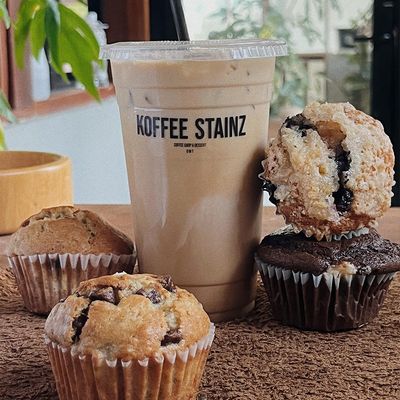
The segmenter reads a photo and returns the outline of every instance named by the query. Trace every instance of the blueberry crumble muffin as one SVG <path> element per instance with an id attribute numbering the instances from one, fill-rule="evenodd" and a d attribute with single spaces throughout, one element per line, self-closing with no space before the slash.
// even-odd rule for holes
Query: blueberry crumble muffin
<path id="1" fill-rule="evenodd" d="M 280 129 L 278 137 L 272 140 L 266 151 L 266 158 L 263 163 L 264 190 L 269 192 L 271 201 L 276 205 L 278 213 L 283 215 L 287 223 L 293 224 L 294 228 L 318 239 L 374 226 L 378 218 L 389 208 L 392 196 L 394 156 L 392 145 L 380 122 L 358 110 L 348 103 L 329 103 L 321 104 L 314 102 L 307 106 L 302 113 L 287 119 Z"/>

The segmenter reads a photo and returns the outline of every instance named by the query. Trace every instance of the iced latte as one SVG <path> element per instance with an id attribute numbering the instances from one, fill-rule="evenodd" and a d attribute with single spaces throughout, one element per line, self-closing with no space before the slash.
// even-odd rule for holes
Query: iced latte
<path id="1" fill-rule="evenodd" d="M 275 56 L 285 54 L 285 47 L 282 42 L 260 41 L 238 41 L 175 43 L 123 43 L 110 45 L 103 49 L 103 56 L 111 59 L 114 83 L 121 117 L 134 218 L 134 228 L 140 271 L 161 274 L 170 274 L 176 283 L 194 293 L 214 320 L 223 320 L 242 315 L 251 310 L 254 304 L 256 281 L 256 271 L 253 264 L 253 253 L 260 239 L 262 198 L 261 183 L 258 179 L 267 138 L 268 117 L 273 84 Z"/>

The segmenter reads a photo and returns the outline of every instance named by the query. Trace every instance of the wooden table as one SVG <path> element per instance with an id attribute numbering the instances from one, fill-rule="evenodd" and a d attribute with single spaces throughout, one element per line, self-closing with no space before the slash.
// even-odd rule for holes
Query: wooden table
<path id="1" fill-rule="evenodd" d="M 210 400 L 234 400 L 238 399 L 257 400 L 305 399 L 310 400 L 334 399 L 339 400 L 400 400 L 400 392 L 400 280 L 396 279 L 393 283 L 384 306 L 376 320 L 360 329 L 347 332 L 330 333 L 306 332 L 284 326 L 273 320 L 268 299 L 261 285 L 258 289 L 255 309 L 244 319 L 217 324 L 216 336 L 203 378 L 200 398 Z M 0 400 L 57 400 L 53 378 L 43 343 L 44 318 L 33 315 L 26 311 L 15 288 L 12 295 L 4 298 L 0 305 Z M 101 205 L 95 206 L 83 206 L 99 213 L 130 236 L 133 232 L 129 205 Z M 400 243 L 400 209 L 393 208 L 381 219 L 379 230 L 383 236 Z M 274 215 L 275 208 L 264 208 L 263 232 L 267 233 L 284 224 L 282 218 Z M 3 254 L 9 237 L 4 236 L 0 238 L 0 254 Z"/>

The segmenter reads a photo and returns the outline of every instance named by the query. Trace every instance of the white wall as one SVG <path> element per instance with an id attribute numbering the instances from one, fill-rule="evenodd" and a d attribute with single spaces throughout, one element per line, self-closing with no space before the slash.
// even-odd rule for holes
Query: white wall
<path id="1" fill-rule="evenodd" d="M 71 158 L 73 167 L 74 197 L 74 203 L 85 203 L 98 204 L 105 203 L 114 204 L 130 202 L 119 114 L 116 101 L 113 97 L 100 104 L 93 104 L 23 121 L 6 128 L 6 140 L 10 150 L 31 150 L 53 152 L 66 155 Z"/>

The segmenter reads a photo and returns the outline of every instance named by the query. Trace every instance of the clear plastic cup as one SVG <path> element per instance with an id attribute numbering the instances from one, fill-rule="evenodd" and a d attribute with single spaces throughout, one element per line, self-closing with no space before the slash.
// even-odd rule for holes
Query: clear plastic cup
<path id="1" fill-rule="evenodd" d="M 176 283 L 194 293 L 214 321 L 226 320 L 246 314 L 253 308 L 256 288 L 256 271 L 253 260 L 253 253 L 260 240 L 262 201 L 261 182 L 257 177 L 261 170 L 261 162 L 266 143 L 270 103 L 272 93 L 275 57 L 287 54 L 285 42 L 253 39 L 248 40 L 195 41 L 189 42 L 144 42 L 118 43 L 102 47 L 101 58 L 111 60 L 114 82 L 121 118 L 134 218 L 134 227 L 140 272 L 171 275 Z"/>

